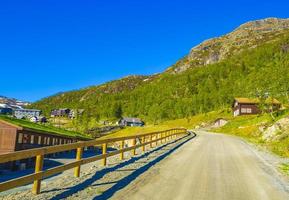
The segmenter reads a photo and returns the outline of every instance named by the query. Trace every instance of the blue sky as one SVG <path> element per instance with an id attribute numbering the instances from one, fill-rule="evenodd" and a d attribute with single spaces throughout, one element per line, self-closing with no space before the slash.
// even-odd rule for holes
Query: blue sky
<path id="1" fill-rule="evenodd" d="M 0 2 L 0 67 L 1 71 L 0 86 L 0 95 L 18 98 L 24 100 L 34 101 L 61 91 L 67 91 L 101 83 L 133 74 L 151 74 L 163 71 L 180 58 L 187 54 L 191 48 L 206 39 L 224 34 L 231 31 L 241 24 L 250 20 L 272 17 L 288 18 L 289 2 L 285 0 L 263 1 L 251 1 L 247 0 L 237 1 L 203 1 L 181 0 L 176 1 L 160 0 L 87 0 L 83 1 L 63 0 L 52 0 L 18 1 L 10 0 Z"/>

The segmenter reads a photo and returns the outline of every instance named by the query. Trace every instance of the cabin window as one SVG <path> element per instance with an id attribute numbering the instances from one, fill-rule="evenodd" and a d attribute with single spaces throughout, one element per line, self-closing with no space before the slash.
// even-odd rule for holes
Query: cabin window
<path id="1" fill-rule="evenodd" d="M 23 135 L 24 134 L 20 133 L 18 135 L 18 143 L 22 143 L 23 139 Z"/>
<path id="2" fill-rule="evenodd" d="M 29 143 L 29 138 L 28 134 L 23 134 L 23 143 L 25 144 Z"/>
<path id="3" fill-rule="evenodd" d="M 247 112 L 246 110 L 247 113 L 252 113 L 252 109 L 251 108 L 247 108 Z"/>
<path id="4" fill-rule="evenodd" d="M 34 135 L 31 135 L 30 140 L 30 144 L 34 144 Z"/>

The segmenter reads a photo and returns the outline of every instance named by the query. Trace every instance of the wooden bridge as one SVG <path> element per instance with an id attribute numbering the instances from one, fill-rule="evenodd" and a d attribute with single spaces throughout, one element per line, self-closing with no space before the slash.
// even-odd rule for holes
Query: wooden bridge
<path id="1" fill-rule="evenodd" d="M 136 155 L 136 148 L 142 148 L 142 152 L 146 152 L 146 146 L 148 145 L 152 148 L 160 144 L 165 143 L 171 140 L 175 140 L 181 136 L 189 134 L 186 129 L 178 128 L 164 131 L 142 134 L 131 136 L 125 137 L 121 137 L 109 139 L 100 139 L 83 142 L 40 148 L 16 152 L 8 154 L 0 155 L 0 163 L 4 163 L 9 162 L 30 158 L 35 158 L 35 172 L 32 174 L 24 176 L 1 183 L 0 184 L 0 192 L 4 191 L 29 184 L 33 182 L 32 193 L 35 194 L 39 194 L 41 191 L 41 180 L 43 179 L 70 169 L 74 168 L 74 176 L 79 178 L 80 174 L 81 166 L 82 165 L 93 162 L 101 159 L 104 166 L 108 163 L 106 158 L 120 154 L 120 160 L 124 160 L 124 153 L 130 151 L 132 152 L 132 155 Z M 43 170 L 44 157 L 47 155 L 56 153 L 60 152 L 71 151 L 72 150 L 76 150 L 76 156 L 75 161 L 69 163 L 45 170 Z M 87 158 L 82 158 L 84 148 L 90 147 L 94 147 L 99 145 L 102 149 L 102 154 L 94 156 Z M 107 147 L 113 143 L 119 143 L 120 148 L 111 152 L 107 152 Z M 131 141 L 132 143 L 130 147 L 125 147 L 126 141 Z M 138 139 L 140 142 L 136 143 Z"/>

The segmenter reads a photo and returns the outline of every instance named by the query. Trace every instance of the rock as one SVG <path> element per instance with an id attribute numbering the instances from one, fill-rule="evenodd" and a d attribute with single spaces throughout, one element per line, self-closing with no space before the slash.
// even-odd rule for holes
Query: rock
<path id="1" fill-rule="evenodd" d="M 281 140 L 287 137 L 288 137 L 289 133 L 289 119 L 288 117 L 279 120 L 271 126 L 269 127 L 264 131 L 263 130 L 262 139 L 264 139 L 266 141 L 276 141 Z"/>
<path id="2" fill-rule="evenodd" d="M 220 37 L 211 39 L 205 41 L 199 45 L 192 48 L 188 56 L 184 60 L 187 62 L 178 62 L 174 68 L 174 73 L 180 73 L 192 67 L 209 65 L 220 61 L 232 55 L 240 53 L 243 49 L 250 48 L 256 48 L 265 38 L 269 40 L 274 38 L 274 36 L 280 34 L 284 30 L 289 29 L 289 19 L 268 18 L 266 19 L 258 20 L 249 22 L 242 25 L 230 33 Z M 289 52 L 289 44 L 284 44 L 281 48 L 283 52 Z"/>

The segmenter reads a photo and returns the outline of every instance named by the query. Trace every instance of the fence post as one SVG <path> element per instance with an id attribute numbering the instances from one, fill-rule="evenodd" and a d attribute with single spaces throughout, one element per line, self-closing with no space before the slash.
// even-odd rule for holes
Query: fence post
<path id="1" fill-rule="evenodd" d="M 166 132 L 166 141 L 169 141 L 169 132 Z"/>
<path id="2" fill-rule="evenodd" d="M 77 147 L 76 157 L 77 162 L 78 161 L 82 159 L 83 150 L 84 149 L 80 147 L 78 149 Z M 74 176 L 76 177 L 80 177 L 80 171 L 81 165 L 79 164 L 76 168 L 75 166 Z"/>
<path id="3" fill-rule="evenodd" d="M 107 162 L 107 158 L 106 155 L 105 154 L 107 153 L 107 143 L 104 143 L 102 146 L 102 154 L 105 155 L 105 156 L 103 159 L 102 165 L 105 166 L 106 166 Z"/>
<path id="4" fill-rule="evenodd" d="M 136 139 L 135 137 L 132 141 L 132 147 L 134 147 L 132 150 L 132 156 L 136 155 L 136 147 L 135 149 L 136 143 Z"/>
<path id="5" fill-rule="evenodd" d="M 124 147 L 125 142 L 123 139 L 121 142 L 120 148 L 121 150 L 125 148 Z M 124 158 L 124 152 L 121 152 L 120 156 L 120 160 L 123 160 Z"/>
<path id="6" fill-rule="evenodd" d="M 150 142 L 150 148 L 154 147 L 153 146 L 152 142 L 151 142 L 153 139 L 153 135 L 150 135 L 150 140 L 149 138 Z"/>
<path id="7" fill-rule="evenodd" d="M 142 151 L 145 152 L 145 144 L 144 146 L 145 140 L 145 136 L 142 137 L 142 142 L 143 146 L 142 147 Z"/>
<path id="8" fill-rule="evenodd" d="M 37 155 L 36 158 L 35 169 L 35 173 L 38 173 L 42 171 L 43 167 L 43 165 L 44 155 Z M 41 179 L 36 179 L 38 180 L 34 180 L 33 188 L 32 189 L 32 193 L 37 195 L 38 194 L 40 193 L 41 187 Z"/>

